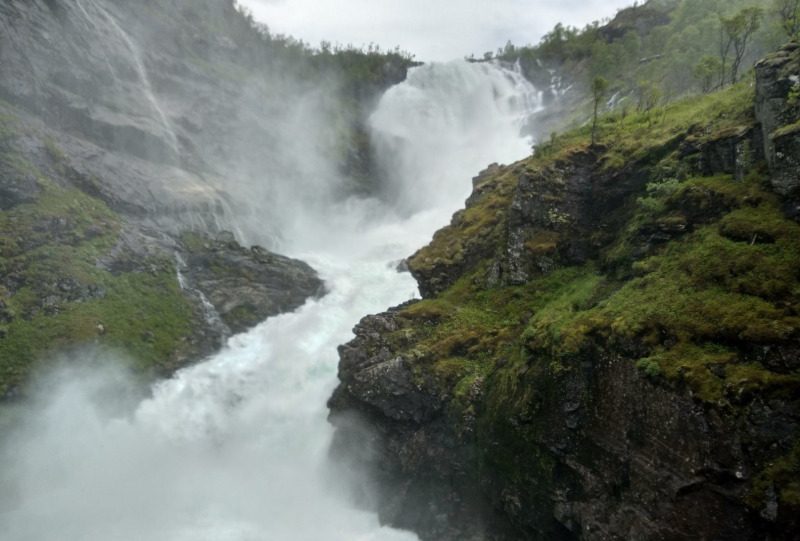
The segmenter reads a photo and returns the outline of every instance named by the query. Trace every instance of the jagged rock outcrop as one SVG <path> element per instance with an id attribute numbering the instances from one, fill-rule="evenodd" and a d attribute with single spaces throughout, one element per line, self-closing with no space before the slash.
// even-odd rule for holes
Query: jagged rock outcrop
<path id="1" fill-rule="evenodd" d="M 231 234 L 222 234 L 213 239 L 200 237 L 194 234 L 185 234 L 181 245 L 183 254 L 181 268 L 187 286 L 203 293 L 231 332 L 242 332 L 272 316 L 299 308 L 309 297 L 324 294 L 324 285 L 314 270 L 306 263 L 272 253 L 259 246 L 244 248 L 237 243 Z"/>
<path id="2" fill-rule="evenodd" d="M 383 521 L 419 532 L 424 540 L 596 539 L 757 539 L 788 539 L 792 518 L 781 511 L 782 525 L 774 527 L 780 508 L 772 488 L 762 509 L 752 509 L 743 503 L 748 482 L 755 476 L 754 463 L 765 463 L 771 446 L 782 445 L 797 432 L 798 403 L 740 397 L 743 410 L 734 415 L 700 403 L 690 395 L 660 386 L 637 369 L 629 356 L 597 351 L 567 360 L 556 374 L 532 361 L 508 374 L 524 392 L 503 399 L 524 401 L 516 406 L 507 405 L 487 419 L 480 407 L 490 384 L 477 378 L 465 392 L 470 406 L 455 417 L 450 404 L 456 398 L 429 374 L 421 374 L 418 362 L 398 353 L 398 345 L 386 332 L 410 332 L 407 322 L 398 321 L 396 313 L 391 312 L 364 319 L 356 329 L 357 338 L 340 350 L 342 384 L 329 403 L 335 411 L 357 411 L 373 431 L 371 445 L 365 444 L 364 431 L 347 422 L 341 424 L 334 444 L 356 455 L 360 468 L 371 464 L 371 473 L 386 490 L 378 498 Z M 353 446 L 351 438 L 359 438 L 361 447 Z"/>
<path id="3" fill-rule="evenodd" d="M 268 34 L 230 0 L 154 0 L 142 3 L 113 0 L 11 0 L 0 3 L 0 396 L 17 395 L 34 365 L 52 349 L 94 341 L 130 356 L 141 371 L 160 376 L 212 352 L 231 331 L 242 331 L 269 316 L 298 307 L 309 297 L 323 292 L 320 280 L 306 264 L 238 243 L 269 243 L 278 235 L 277 211 L 284 211 L 275 184 L 289 185 L 294 178 L 318 178 L 320 171 L 297 171 L 309 162 L 340 182 L 332 191 L 369 190 L 369 157 L 362 126 L 378 92 L 404 78 L 411 61 L 399 54 L 347 52 L 347 66 L 359 65 L 358 74 L 342 73 L 339 53 L 316 57 Z M 237 231 L 237 239 L 217 240 L 223 231 Z"/>
<path id="4" fill-rule="evenodd" d="M 772 184 L 779 193 L 790 196 L 796 203 L 800 186 L 800 44 L 793 42 L 756 64 L 756 115 L 763 132 L 764 153 L 771 169 Z"/>
<path id="5" fill-rule="evenodd" d="M 372 496 L 384 521 L 417 531 L 423 540 L 612 539 L 792 539 L 798 527 L 800 448 L 800 300 L 797 296 L 800 230 L 788 205 L 794 196 L 783 179 L 791 167 L 765 163 L 761 136 L 762 112 L 755 116 L 751 96 L 744 85 L 676 106 L 693 112 L 664 126 L 651 126 L 643 117 L 633 133 L 613 132 L 599 145 L 589 145 L 587 134 L 567 134 L 565 144 L 508 167 L 494 166 L 477 177 L 467 207 L 407 263 L 420 285 L 423 299 L 360 321 L 353 341 L 340 348 L 340 384 L 330 401 L 336 432 L 333 449 L 345 449 L 384 486 Z M 770 87 L 761 64 L 758 87 Z M 711 114 L 723 104 L 730 108 L 725 115 Z"/>

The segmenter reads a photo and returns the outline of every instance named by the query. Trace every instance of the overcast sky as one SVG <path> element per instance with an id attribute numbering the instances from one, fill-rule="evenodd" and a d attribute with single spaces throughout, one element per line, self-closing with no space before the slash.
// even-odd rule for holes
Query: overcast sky
<path id="1" fill-rule="evenodd" d="M 323 40 L 341 44 L 365 45 L 373 41 L 385 48 L 399 47 L 416 55 L 417 59 L 425 61 L 460 58 L 473 53 L 477 56 L 502 46 L 509 40 L 518 45 L 536 42 L 559 21 L 567 25 L 581 27 L 590 22 L 614 15 L 618 9 L 633 4 L 633 0 L 239 0 L 240 4 L 249 8 L 257 20 L 266 23 L 273 33 L 289 34 L 316 46 Z"/>

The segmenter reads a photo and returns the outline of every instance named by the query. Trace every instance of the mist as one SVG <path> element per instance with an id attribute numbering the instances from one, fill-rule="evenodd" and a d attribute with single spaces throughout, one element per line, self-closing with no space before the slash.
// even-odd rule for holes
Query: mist
<path id="1" fill-rule="evenodd" d="M 416 536 L 380 525 L 367 496 L 376 489 L 361 472 L 344 469 L 329 455 L 333 432 L 325 405 L 337 382 L 337 346 L 351 340 L 353 326 L 362 317 L 418 297 L 417 285 L 409 274 L 397 272 L 397 263 L 425 244 L 471 193 L 471 178 L 493 161 L 511 162 L 529 155 L 533 139 L 523 129 L 530 116 L 541 109 L 541 94 L 514 69 L 493 64 L 435 63 L 411 69 L 407 78 L 360 108 L 348 107 L 337 73 L 328 72 L 309 82 L 302 65 L 266 61 L 258 71 L 227 63 L 225 78 L 210 70 L 207 59 L 183 60 L 180 41 L 159 34 L 159 20 L 146 27 L 128 23 L 131 6 L 97 0 L 81 0 L 64 11 L 74 27 L 61 26 L 65 57 L 97 84 L 89 91 L 74 89 L 74 100 L 93 119 L 79 126 L 59 124 L 58 143 L 72 153 L 91 157 L 76 166 L 77 174 L 94 175 L 92 190 L 131 202 L 129 221 L 159 243 L 164 233 L 230 231 L 242 245 L 260 244 L 310 263 L 326 282 L 327 294 L 229 339 L 220 352 L 150 387 L 143 385 L 121 353 L 93 347 L 63 353 L 55 369 L 39 374 L 32 394 L 0 441 L 3 464 L 0 494 L 0 538 L 12 540 L 257 540 L 404 541 Z M 365 130 L 374 155 L 373 183 L 368 191 L 342 169 L 343 144 L 357 127 Z M 222 59 L 243 45 L 222 43 L 211 48 Z M 49 102 L 42 96 L 30 98 L 43 107 Z"/>
<path id="2" fill-rule="evenodd" d="M 495 159 L 513 160 L 529 153 L 531 139 L 521 131 L 528 116 L 538 109 L 538 92 L 513 72 L 499 66 L 477 66 L 462 62 L 416 68 L 406 81 L 384 95 L 367 121 L 380 164 L 394 172 L 386 177 L 383 192 L 370 197 L 352 193 L 330 150 L 339 133 L 326 122 L 334 101 L 326 86 L 304 89 L 288 77 L 272 83 L 259 78 L 250 79 L 235 110 L 250 121 L 228 135 L 227 145 L 239 151 L 225 160 L 238 165 L 218 188 L 226 197 L 225 218 L 244 242 L 268 242 L 316 267 L 327 284 L 328 294 L 293 313 L 275 317 L 246 333 L 231 338 L 220 353 L 152 387 L 141 402 L 131 398 L 142 392 L 113 353 L 92 351 L 67 356 L 69 368 L 43 377 L 37 398 L 3 442 L 4 471 L 0 535 L 6 539 L 177 540 L 319 539 L 340 540 L 411 540 L 416 536 L 382 527 L 373 511 L 357 506 L 352 494 L 368 494 L 374 487 L 354 485 L 365 480 L 335 466 L 328 455 L 333 431 L 327 420 L 326 401 L 336 384 L 337 346 L 350 339 L 357 319 L 418 296 L 412 276 L 396 272 L 396 264 L 430 239 L 470 193 L 472 176 Z"/>

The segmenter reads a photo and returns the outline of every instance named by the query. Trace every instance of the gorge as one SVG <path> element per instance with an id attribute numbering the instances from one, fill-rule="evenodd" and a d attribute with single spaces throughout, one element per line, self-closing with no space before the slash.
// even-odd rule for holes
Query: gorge
<path id="1" fill-rule="evenodd" d="M 651 0 L 580 31 L 559 25 L 535 48 L 506 47 L 484 58 L 421 64 L 404 52 L 324 46 L 317 50 L 260 26 L 232 0 L 9 0 L 0 4 L 0 471 L 0 538 L 12 540 L 224 540 L 501 541 L 523 539 L 791 539 L 798 527 L 800 456 L 800 225 L 800 47 L 763 30 L 751 55 L 766 56 L 740 80 L 700 93 L 680 62 L 694 52 L 658 58 L 640 51 L 681 49 L 680 24 L 710 5 L 687 0 Z M 619 73 L 607 95 L 591 97 L 588 83 L 612 58 Z"/>
<path id="2" fill-rule="evenodd" d="M 25 134 L 10 141 L 7 151 L 36 157 L 38 143 L 46 145 L 46 169 L 61 167 L 79 190 L 106 203 L 123 235 L 112 251 L 115 265 L 132 274 L 143 250 L 177 277 L 178 292 L 196 296 L 200 320 L 222 339 L 232 330 L 237 332 L 218 353 L 156 385 L 146 397 L 126 366 L 126 352 L 102 343 L 67 352 L 25 392 L 31 405 L 4 438 L 1 536 L 10 539 L 311 539 L 325 526 L 325 539 L 412 539 L 413 535 L 381 528 L 372 512 L 355 510 L 348 494 L 349 477 L 327 463 L 331 434 L 325 403 L 335 384 L 336 346 L 346 341 L 359 316 L 415 297 L 416 286 L 409 275 L 396 272 L 397 263 L 426 241 L 469 194 L 471 174 L 493 160 L 512 161 L 529 153 L 531 139 L 519 133 L 527 117 L 539 108 L 539 93 L 516 72 L 497 66 L 459 62 L 418 67 L 382 97 L 365 126 L 374 142 L 376 167 L 389 172 L 378 198 L 349 193 L 333 159 L 312 157 L 322 150 L 314 132 L 322 126 L 314 111 L 297 111 L 299 118 L 277 116 L 296 138 L 262 152 L 269 161 L 236 163 L 252 169 L 238 178 L 208 182 L 209 169 L 196 169 L 193 149 L 207 136 L 209 117 L 176 113 L 178 94 L 194 95 L 148 73 L 139 46 L 116 19 L 125 17 L 123 6 L 88 0 L 56 9 L 62 27 L 82 25 L 86 44 L 98 57 L 83 66 L 87 80 L 108 77 L 109 90 L 87 106 L 76 105 L 66 125 L 42 124 L 27 116 L 45 106 L 62 115 L 63 104 L 38 96 L 40 81 L 19 94 L 20 77 L 3 76 L 8 103 L 3 105 L 8 128 Z M 254 239 L 310 263 L 324 283 L 324 292 L 310 268 L 263 250 L 236 247 Z M 43 17 L 36 7 L 13 4 L 4 8 L 6 22 L 14 16 Z M 73 92 L 77 70 L 68 82 L 48 79 L 53 97 Z M 293 313 L 276 316 L 246 332 L 262 318 L 300 305 L 309 293 L 320 296 Z M 226 173 L 223 154 L 210 168 Z M 111 320 L 102 320 L 105 337 L 115 330 Z M 12 210 L 36 200 L 36 195 L 13 204 Z M 281 288 L 298 292 L 281 301 Z M 68 208 L 67 225 L 76 218 Z"/>

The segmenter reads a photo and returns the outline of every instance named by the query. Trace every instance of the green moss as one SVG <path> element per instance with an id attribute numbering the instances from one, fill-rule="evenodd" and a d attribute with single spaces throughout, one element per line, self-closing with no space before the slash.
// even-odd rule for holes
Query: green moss
<path id="1" fill-rule="evenodd" d="M 74 344 L 94 342 L 118 348 L 134 359 L 143 371 L 153 370 L 166 363 L 180 347 L 182 340 L 189 334 L 192 315 L 191 308 L 181 294 L 170 272 L 161 272 L 153 275 L 146 273 L 131 273 L 103 280 L 108 289 L 103 298 L 77 302 L 64 302 L 56 313 L 38 313 L 29 318 L 17 318 L 6 327 L 6 337 L 0 341 L 0 364 L 2 371 L 0 378 L 0 394 L 24 382 L 29 373 L 46 354 Z"/>
<path id="2" fill-rule="evenodd" d="M 548 255 L 553 254 L 556 250 L 561 237 L 557 232 L 541 230 L 533 233 L 531 238 L 525 244 L 526 249 L 531 253 L 535 255 Z"/>
<path id="3" fill-rule="evenodd" d="M 0 151 L 6 148 L 12 142 L 17 138 L 17 125 L 12 116 L 4 112 L 2 107 L 2 102 L 0 102 Z"/>
<path id="4" fill-rule="evenodd" d="M 58 164 L 64 164 L 68 162 L 68 158 L 60 147 L 56 143 L 52 138 L 46 137 L 44 140 L 44 146 L 47 153 L 51 160 Z"/>
<path id="5" fill-rule="evenodd" d="M 209 245 L 209 241 L 207 237 L 194 232 L 187 231 L 182 233 L 180 237 L 181 242 L 184 248 L 190 252 L 200 252 L 206 250 Z"/>
<path id="6" fill-rule="evenodd" d="M 118 242 L 121 226 L 119 218 L 102 202 L 76 189 L 58 187 L 20 157 L 16 156 L 12 160 L 28 174 L 35 174 L 42 190 L 37 200 L 0 213 L 0 299 L 6 315 L 0 327 L 0 396 L 23 384 L 33 369 L 52 351 L 75 344 L 94 342 L 120 349 L 135 360 L 142 371 L 158 370 L 187 345 L 183 342 L 191 332 L 192 308 L 180 292 L 171 260 L 157 258 L 125 266 L 136 270 L 112 273 L 100 263 Z"/>
<path id="7" fill-rule="evenodd" d="M 450 357 L 436 360 L 431 370 L 437 379 L 437 384 L 442 388 L 451 389 L 453 399 L 459 411 L 469 407 L 475 386 L 479 384 L 490 371 L 491 365 L 487 363 L 465 358 Z"/>
<path id="8" fill-rule="evenodd" d="M 762 202 L 754 206 L 747 206 L 733 211 L 727 215 L 720 221 L 719 230 L 722 235 L 734 241 L 745 242 L 752 244 L 770 243 L 791 241 L 793 236 L 800 232 L 796 223 L 785 220 L 780 213 L 775 212 L 776 201 Z"/>
<path id="9" fill-rule="evenodd" d="M 794 123 L 778 128 L 775 132 L 770 135 L 771 138 L 776 139 L 786 136 L 795 134 L 800 133 L 800 120 Z"/>
<path id="10" fill-rule="evenodd" d="M 503 168 L 499 174 L 492 175 L 477 187 L 481 193 L 470 206 L 455 215 L 452 224 L 436 233 L 431 243 L 422 249 L 409 260 L 409 266 L 416 271 L 424 272 L 441 265 L 459 264 L 475 245 L 488 245 L 501 238 L 503 234 L 507 208 L 511 200 L 518 176 L 512 168 Z"/>
<path id="11" fill-rule="evenodd" d="M 240 329 L 252 327 L 262 321 L 263 318 L 260 316 L 255 306 L 248 304 L 236 305 L 232 310 L 222 315 L 222 317 L 227 326 L 233 329 Z"/>
<path id="12" fill-rule="evenodd" d="M 770 463 L 756 476 L 747 499 L 749 505 L 759 511 L 763 509 L 771 492 L 775 496 L 781 508 L 781 512 L 789 516 L 796 515 L 800 510 L 800 441 L 796 441 L 794 445 L 790 451 L 778 457 Z"/>
<path id="13" fill-rule="evenodd" d="M 701 96 L 694 96 L 668 104 L 655 121 L 649 112 L 634 113 L 620 118 L 614 114 L 605 115 L 600 121 L 602 137 L 598 148 L 603 149 L 599 162 L 603 171 L 617 171 L 636 163 L 656 164 L 665 160 L 687 138 L 698 144 L 717 139 L 727 134 L 738 133 L 752 126 L 754 122 L 754 87 L 744 81 L 721 91 Z M 591 127 L 587 125 L 579 129 L 560 135 L 548 144 L 547 151 L 536 157 L 541 162 L 549 162 L 555 159 L 562 159 L 578 148 L 587 149 Z M 677 167 L 681 164 L 677 158 L 671 158 L 672 164 Z M 699 127 L 699 122 L 703 122 L 703 130 L 695 129 Z"/>
<path id="14" fill-rule="evenodd" d="M 762 189 L 760 177 L 756 175 L 741 183 L 727 177 L 697 178 L 680 183 L 673 181 L 648 186 L 648 197 L 639 199 L 620 240 L 609 249 L 615 255 L 605 257 L 606 262 L 631 248 L 633 237 L 650 222 L 669 228 L 688 227 L 685 216 L 674 213 L 682 208 L 707 209 L 710 222 L 678 237 L 644 259 L 630 262 L 634 275 L 619 285 L 591 265 L 561 270 L 520 288 L 533 313 L 521 338 L 527 347 L 552 359 L 551 371 L 558 371 L 558 357 L 578 354 L 584 347 L 598 342 L 627 349 L 632 343 L 653 352 L 637 364 L 649 377 L 686 382 L 698 398 L 713 402 L 730 397 L 732 392 L 786 392 L 797 387 L 797 374 L 779 376 L 756 364 L 738 362 L 735 345 L 781 343 L 796 339 L 800 331 L 800 283 L 796 266 L 800 258 L 800 226 L 783 216 L 778 198 Z M 733 349 L 716 345 L 729 343 Z"/>
<path id="15" fill-rule="evenodd" d="M 659 377 L 662 373 L 662 369 L 659 363 L 658 359 L 650 358 L 646 358 L 638 360 L 636 365 L 638 369 L 642 370 L 647 376 L 651 378 L 655 378 Z"/>
<path id="16" fill-rule="evenodd" d="M 567 354 L 575 352 L 579 347 L 586 329 L 575 326 L 573 320 L 576 313 L 586 309 L 598 290 L 602 279 L 591 266 L 565 269 L 549 275 L 546 279 L 536 282 L 533 286 L 542 291 L 544 299 L 529 322 L 522 337 L 531 349 L 546 350 L 554 354 L 562 353 Z"/>

